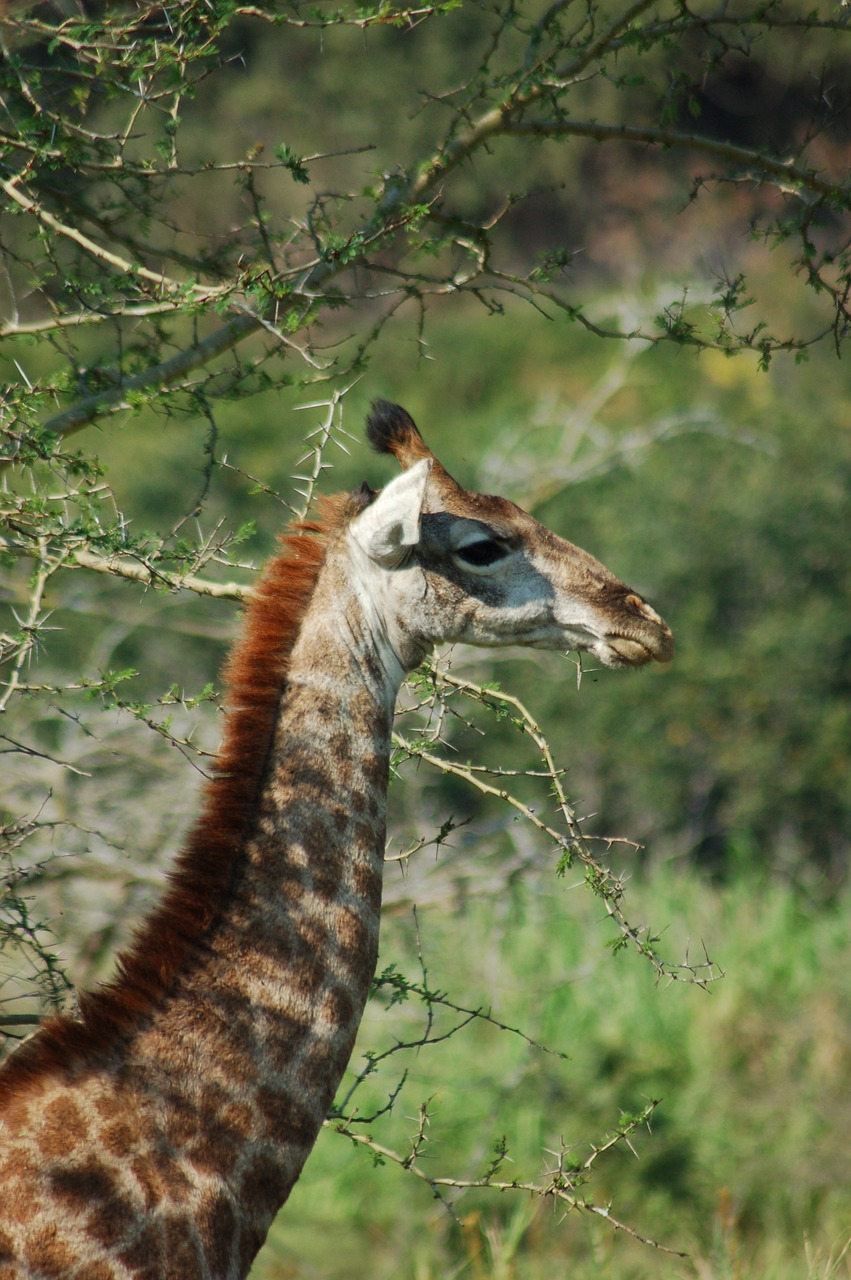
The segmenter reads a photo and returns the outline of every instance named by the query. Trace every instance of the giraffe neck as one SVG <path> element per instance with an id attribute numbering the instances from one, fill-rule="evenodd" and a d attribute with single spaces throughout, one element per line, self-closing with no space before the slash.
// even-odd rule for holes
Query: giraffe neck
<path id="1" fill-rule="evenodd" d="M 32 1106 L 21 1127 L 38 1126 L 20 1168 L 21 1205 L 31 1217 L 61 1225 L 68 1248 L 84 1263 L 113 1266 L 103 1276 L 128 1277 L 144 1265 L 144 1274 L 242 1278 L 310 1153 L 351 1053 L 377 958 L 391 724 L 402 669 L 381 636 L 339 549 L 322 568 L 292 649 L 251 826 L 232 860 L 232 883 L 202 937 L 192 945 L 152 1011 L 149 1007 L 109 1050 L 107 1063 L 82 1059 L 71 1081 L 45 1073 L 8 1113 L 13 1124 Z M 0 1264 L 3 1260 L 3 1212 L 0 1208 Z"/>
<path id="2" fill-rule="evenodd" d="M 139 1060 L 188 1082 L 163 1122 L 181 1125 L 184 1114 L 205 1118 L 186 1139 L 186 1159 L 195 1168 L 237 1190 L 244 1250 L 253 1256 L 309 1155 L 351 1053 L 377 959 L 391 723 L 398 682 L 387 680 L 385 663 L 363 627 L 358 602 L 350 595 L 345 612 L 328 617 L 317 608 L 308 615 L 293 654 L 254 833 L 247 846 L 245 864 L 230 907 L 211 932 L 206 960 L 182 980 L 167 1010 L 132 1045 Z"/>

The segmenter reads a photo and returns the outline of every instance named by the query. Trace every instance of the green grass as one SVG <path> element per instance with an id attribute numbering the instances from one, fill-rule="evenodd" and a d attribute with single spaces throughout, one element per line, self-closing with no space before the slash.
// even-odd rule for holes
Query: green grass
<path id="1" fill-rule="evenodd" d="M 707 992 L 678 983 L 663 990 L 639 958 L 606 951 L 607 930 L 590 895 L 543 877 L 494 901 L 472 901 L 462 914 L 434 909 L 419 913 L 419 931 L 430 986 L 471 1007 L 491 1008 L 496 1018 L 569 1055 L 569 1061 L 533 1049 L 522 1039 L 478 1020 L 442 1043 L 392 1057 L 361 1107 L 383 1102 L 405 1067 L 409 1073 L 392 1114 L 367 1127 L 375 1141 L 405 1153 L 423 1102 L 430 1114 L 425 1169 L 435 1176 L 479 1174 L 503 1137 L 510 1153 L 501 1178 L 536 1179 L 563 1142 L 578 1159 L 615 1127 L 621 1110 L 635 1111 L 651 1098 L 661 1100 L 647 1131 L 601 1160 L 585 1194 L 643 1234 L 689 1256 L 678 1258 L 637 1243 L 588 1214 L 568 1213 L 526 1193 L 467 1192 L 455 1199 L 455 1222 L 422 1182 L 326 1129 L 253 1274 L 256 1280 L 347 1277 L 490 1280 L 599 1277 L 794 1280 L 851 1276 L 851 1019 L 851 937 L 847 928 L 849 897 L 829 905 L 810 903 L 800 890 L 765 878 L 719 887 L 696 876 L 662 869 L 629 886 L 633 915 L 672 925 L 664 938 L 672 960 L 690 939 L 693 956 L 704 942 L 727 975 Z M 390 1010 L 372 1002 L 355 1055 L 422 1034 L 424 1008 L 414 1000 Z M 416 979 L 419 970 L 413 922 L 393 917 L 385 922 L 382 956 Z M 452 1025 L 445 1010 L 438 1013 L 438 1033 Z"/>

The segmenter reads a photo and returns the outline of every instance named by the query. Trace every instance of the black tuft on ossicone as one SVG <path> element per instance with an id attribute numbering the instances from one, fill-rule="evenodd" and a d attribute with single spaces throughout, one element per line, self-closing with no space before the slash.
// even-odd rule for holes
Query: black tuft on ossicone
<path id="1" fill-rule="evenodd" d="M 366 508 L 376 497 L 377 491 L 372 488 L 365 479 L 358 490 L 353 493 L 353 501 L 358 511 Z"/>
<path id="2" fill-rule="evenodd" d="M 409 448 L 411 436 L 421 438 L 419 431 L 410 415 L 400 406 L 383 399 L 375 399 L 372 404 L 366 423 L 366 433 L 368 441 L 377 452 L 395 453 L 398 447 Z"/>
<path id="3" fill-rule="evenodd" d="M 421 459 L 433 458 L 412 418 L 401 406 L 382 399 L 373 402 L 366 424 L 366 432 L 369 442 L 376 451 L 392 453 L 405 470 Z"/>

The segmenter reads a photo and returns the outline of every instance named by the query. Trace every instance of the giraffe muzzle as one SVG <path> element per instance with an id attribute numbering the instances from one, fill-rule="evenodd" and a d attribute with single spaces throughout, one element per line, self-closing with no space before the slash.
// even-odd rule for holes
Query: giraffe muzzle
<path id="1" fill-rule="evenodd" d="M 667 663 L 673 659 L 675 645 L 672 632 L 660 615 L 638 595 L 631 593 L 623 601 L 630 613 L 629 625 L 616 633 L 605 636 L 607 645 L 625 665 L 640 666 L 652 661 Z"/>

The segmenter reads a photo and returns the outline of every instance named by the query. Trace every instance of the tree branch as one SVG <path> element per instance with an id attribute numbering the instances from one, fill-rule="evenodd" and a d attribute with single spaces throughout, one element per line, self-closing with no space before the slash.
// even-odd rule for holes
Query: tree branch
<path id="1" fill-rule="evenodd" d="M 192 574 L 173 572 L 116 555 L 108 556 L 99 556 L 83 548 L 70 548 L 60 567 L 67 569 L 78 567 L 142 583 L 147 586 L 166 587 L 173 591 L 188 590 L 195 594 L 218 599 L 227 599 L 242 602 L 250 597 L 252 590 L 251 586 L 233 582 L 216 583 Z M 27 545 L 16 544 L 5 538 L 0 538 L 0 552 L 42 556 L 42 551 Z"/>
<path id="2" fill-rule="evenodd" d="M 252 587 L 234 582 L 217 583 L 194 575 L 167 571 L 154 566 L 135 562 L 117 556 L 101 557 L 80 548 L 72 553 L 74 564 L 93 571 L 134 580 L 149 586 L 167 586 L 171 591 L 188 590 L 197 595 L 243 602 L 251 595 Z"/>
<path id="3" fill-rule="evenodd" d="M 198 295 L 204 300 L 211 300 L 227 291 L 226 287 L 201 285 L 191 281 L 177 281 L 141 265 L 120 257 L 93 241 L 77 229 L 63 223 L 33 199 L 20 190 L 15 181 L 0 180 L 0 186 L 11 199 L 27 212 L 32 214 L 44 225 L 63 237 L 75 243 L 93 257 L 126 275 L 144 280 L 172 294 L 183 296 L 188 292 Z"/>
<path id="4" fill-rule="evenodd" d="M 729 163 L 763 171 L 782 181 L 784 190 L 793 190 L 798 194 L 798 186 L 822 197 L 845 202 L 846 206 L 851 206 L 851 185 L 830 182 L 818 176 L 815 170 L 801 168 L 792 162 L 773 158 L 758 151 L 694 134 L 665 129 L 627 125 L 608 125 L 593 121 L 552 120 L 548 121 L 522 121 L 508 121 L 501 132 L 507 136 L 557 137 L 564 136 L 586 137 L 599 141 L 623 141 L 671 148 L 675 147 L 700 151 Z"/>
<path id="5" fill-rule="evenodd" d="M 135 320 L 157 315 L 174 314 L 175 304 L 171 302 L 132 306 L 107 312 L 92 310 L 87 310 L 61 315 L 54 315 L 44 320 L 21 323 L 16 321 L 0 323 L 0 339 L 12 337 L 49 333 L 64 328 L 76 328 L 87 325 L 94 325 L 116 320 Z"/>
<path id="6" fill-rule="evenodd" d="M 103 415 L 127 407 L 131 395 L 175 385 L 193 371 L 227 352 L 252 334 L 270 327 L 273 305 L 277 324 L 271 331 L 278 342 L 286 342 L 293 329 L 282 322 L 321 302 L 324 287 L 343 271 L 368 262 L 369 248 L 388 245 L 394 233 L 412 219 L 411 211 L 432 203 L 449 175 L 497 137 L 548 137 L 571 136 L 699 151 L 776 181 L 781 188 L 850 206 L 851 194 L 847 184 L 831 183 L 814 171 L 752 150 L 693 134 L 660 128 L 559 119 L 538 121 L 525 118 L 530 109 L 557 98 L 609 50 L 622 47 L 638 29 L 637 21 L 656 0 L 636 0 L 574 52 L 565 40 L 564 51 L 573 53 L 572 60 L 547 73 L 548 61 L 540 51 L 544 32 L 566 5 L 557 0 L 530 33 L 526 65 L 517 68 L 497 103 L 458 130 L 459 123 L 467 120 L 466 110 L 459 109 L 442 142 L 415 171 L 386 179 L 384 191 L 373 212 L 348 238 L 342 249 L 321 250 L 320 255 L 294 272 L 269 276 L 270 286 L 288 279 L 287 292 L 268 303 L 228 301 L 233 315 L 220 329 L 182 351 L 82 399 L 44 422 L 42 430 L 53 435 L 70 435 Z M 2 183 L 5 192 L 55 233 L 69 237 L 102 262 L 171 291 L 177 297 L 182 289 L 206 298 L 221 297 L 222 288 L 175 282 L 106 250 L 72 227 L 65 226 L 10 182 Z M 430 6 L 402 12 L 405 18 L 417 21 L 433 12 Z M 249 4 L 240 12 L 262 18 L 263 11 Z M 477 101 L 486 101 L 485 88 L 478 88 Z M 556 39 L 549 56 L 560 49 Z M 380 262 L 377 269 L 394 269 Z"/>
<path id="7" fill-rule="evenodd" d="M 245 313 L 238 315 L 204 339 L 170 358 L 124 379 L 116 386 L 83 398 L 67 409 L 47 420 L 41 429 L 49 434 L 70 435 L 86 426 L 105 413 L 129 407 L 127 397 L 132 392 L 143 392 L 154 386 L 167 387 L 179 381 L 191 372 L 233 348 L 240 341 L 262 328 L 262 320 L 253 314 Z M 4 459 L 7 463 L 15 459 Z"/>
<path id="8" fill-rule="evenodd" d="M 324 1125 L 348 1138 L 352 1142 L 365 1147 L 381 1160 L 390 1161 L 423 1181 L 451 1213 L 451 1206 L 441 1193 L 445 1190 L 458 1190 L 485 1189 L 499 1192 L 524 1191 L 545 1199 L 549 1198 L 570 1209 L 603 1217 L 614 1230 L 621 1231 L 643 1244 L 675 1257 L 686 1257 L 687 1255 L 662 1245 L 657 1241 L 641 1234 L 612 1215 L 608 1207 L 594 1204 L 576 1192 L 575 1185 L 583 1180 L 580 1175 L 589 1169 L 593 1161 L 602 1151 L 627 1140 L 627 1133 L 619 1132 L 603 1147 L 593 1149 L 590 1156 L 575 1173 L 559 1167 L 539 1182 L 522 1179 L 498 1181 L 486 1176 L 478 1178 L 464 1178 L 431 1176 L 422 1170 L 417 1162 L 419 1150 L 416 1146 L 407 1156 L 374 1140 L 370 1135 L 353 1131 L 345 1122 L 327 1118 Z"/>

